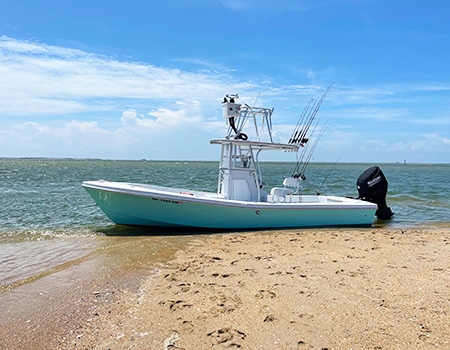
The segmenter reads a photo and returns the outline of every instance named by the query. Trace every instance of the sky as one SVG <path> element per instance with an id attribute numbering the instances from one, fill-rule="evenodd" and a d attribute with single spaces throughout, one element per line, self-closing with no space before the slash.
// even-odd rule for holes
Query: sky
<path id="1" fill-rule="evenodd" d="M 225 0 L 107 1 L 3 0 L 0 15 L 0 157 L 41 157 L 176 160 L 217 160 L 220 153 L 219 146 L 209 144 L 209 139 L 224 137 L 227 130 L 222 114 L 221 102 L 226 94 L 239 93 L 241 103 L 273 108 L 274 142 L 286 142 L 304 107 L 311 98 L 319 96 L 331 83 L 336 82 L 316 117 L 329 125 L 315 150 L 313 161 L 322 162 L 369 162 L 450 163 L 450 5 L 449 1 L 359 0 Z M 295 153 L 270 154 L 260 157 L 266 160 L 295 161 Z"/>

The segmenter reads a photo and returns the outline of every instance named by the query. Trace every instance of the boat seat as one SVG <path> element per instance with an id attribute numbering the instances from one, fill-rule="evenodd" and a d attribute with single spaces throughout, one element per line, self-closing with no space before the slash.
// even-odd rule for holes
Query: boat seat
<path id="1" fill-rule="evenodd" d="M 295 192 L 291 189 L 278 187 L 273 187 L 270 192 L 271 196 L 276 197 L 278 197 L 278 199 L 283 198 L 281 199 L 286 199 L 286 196 L 290 194 L 292 194 Z"/>
<path id="2" fill-rule="evenodd" d="M 285 187 L 275 187 L 271 189 L 270 194 L 271 194 L 273 199 L 277 198 L 278 202 L 281 199 L 286 200 L 286 196 L 289 195 L 293 194 L 298 192 L 301 187 L 301 180 L 298 178 L 290 177 L 284 179 L 283 184 Z M 291 187 L 296 188 L 294 189 L 296 190 L 292 189 L 286 187 Z"/>
<path id="3" fill-rule="evenodd" d="M 301 188 L 301 182 L 300 178 L 289 177 L 284 179 L 283 184 L 286 187 L 294 187 L 298 189 Z"/>

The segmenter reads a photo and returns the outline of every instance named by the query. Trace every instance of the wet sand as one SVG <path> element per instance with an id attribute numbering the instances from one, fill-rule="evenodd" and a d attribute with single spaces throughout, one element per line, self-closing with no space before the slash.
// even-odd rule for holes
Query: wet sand
<path id="1" fill-rule="evenodd" d="M 86 307 L 67 317 L 73 325 L 59 334 L 41 326 L 40 333 L 50 335 L 34 343 L 42 346 L 32 348 L 89 349 L 298 349 L 450 349 L 450 230 L 373 229 L 329 229 L 231 233 L 194 238 L 172 258 L 152 263 L 131 289 L 122 283 L 108 287 L 114 279 L 81 292 Z M 133 278 L 133 268 L 123 275 L 125 280 Z M 3 336 L 12 336 L 10 327 L 7 335 L 3 329 Z"/>
<path id="2" fill-rule="evenodd" d="M 196 236 L 167 237 L 155 235 L 156 236 L 111 236 L 74 237 L 63 239 L 54 239 L 56 246 L 65 246 L 65 250 L 71 246 L 77 247 L 77 241 L 83 240 L 93 248 L 86 254 L 76 259 L 57 265 L 50 260 L 46 268 L 40 265 L 38 274 L 30 277 L 27 270 L 23 278 L 0 287 L 0 349 L 5 350 L 31 349 L 36 350 L 55 349 L 62 346 L 76 335 L 88 324 L 90 318 L 98 315 L 98 311 L 115 303 L 123 293 L 137 292 L 143 280 L 154 273 L 154 264 L 160 261 L 166 261 L 172 258 L 175 252 L 189 244 Z M 114 227 L 109 234 L 144 234 L 146 230 L 118 227 Z M 35 249 L 40 249 L 41 243 L 36 241 Z"/>

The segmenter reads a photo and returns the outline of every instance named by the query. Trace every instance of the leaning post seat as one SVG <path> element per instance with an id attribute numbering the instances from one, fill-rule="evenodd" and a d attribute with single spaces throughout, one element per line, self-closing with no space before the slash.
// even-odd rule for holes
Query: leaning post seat
<path id="1" fill-rule="evenodd" d="M 281 199 L 285 200 L 287 195 L 292 194 L 295 192 L 291 189 L 278 187 L 275 187 L 271 189 L 270 193 L 272 197 L 272 199 L 276 197 L 277 197 L 279 201 Z"/>
<path id="2" fill-rule="evenodd" d="M 286 200 L 286 196 L 289 195 L 293 194 L 298 191 L 301 187 L 301 184 L 300 186 L 301 181 L 299 178 L 289 177 L 284 179 L 283 184 L 285 187 L 281 188 L 282 187 L 275 187 L 271 189 L 270 193 L 273 198 L 277 197 L 279 201 L 281 199 Z M 295 191 L 292 189 L 286 187 L 290 187 L 296 188 Z"/>

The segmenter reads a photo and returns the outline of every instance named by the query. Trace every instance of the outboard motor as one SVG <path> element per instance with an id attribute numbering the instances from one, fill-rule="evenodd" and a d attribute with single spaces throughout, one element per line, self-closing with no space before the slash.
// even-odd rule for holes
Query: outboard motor
<path id="1" fill-rule="evenodd" d="M 381 169 L 377 166 L 373 166 L 362 173 L 357 180 L 357 187 L 359 194 L 358 200 L 360 199 L 377 204 L 378 208 L 375 214 L 379 220 L 389 220 L 394 214 L 386 203 L 386 196 L 388 187 L 388 183 Z"/>

